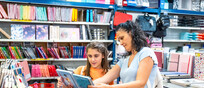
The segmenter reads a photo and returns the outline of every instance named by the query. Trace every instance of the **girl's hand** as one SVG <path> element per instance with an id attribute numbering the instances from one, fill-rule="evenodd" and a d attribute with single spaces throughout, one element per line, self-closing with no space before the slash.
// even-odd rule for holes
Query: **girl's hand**
<path id="1" fill-rule="evenodd" d="M 57 88 L 73 88 L 73 86 L 70 82 L 68 86 L 67 86 L 63 83 L 61 78 L 58 78 Z"/>
<path id="2" fill-rule="evenodd" d="M 89 85 L 88 88 L 110 88 L 111 86 L 103 83 L 99 83 L 94 85 Z"/>
<path id="3" fill-rule="evenodd" d="M 61 78 L 56 79 L 58 80 L 57 87 L 58 88 L 63 88 L 64 85 L 65 87 L 64 83 L 63 83 Z"/>

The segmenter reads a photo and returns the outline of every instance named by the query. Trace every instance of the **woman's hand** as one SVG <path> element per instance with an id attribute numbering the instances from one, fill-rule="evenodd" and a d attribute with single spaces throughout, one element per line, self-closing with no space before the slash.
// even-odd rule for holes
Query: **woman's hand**
<path id="1" fill-rule="evenodd" d="M 102 83 L 98 83 L 94 85 L 89 85 L 88 88 L 110 88 L 112 86 Z"/>

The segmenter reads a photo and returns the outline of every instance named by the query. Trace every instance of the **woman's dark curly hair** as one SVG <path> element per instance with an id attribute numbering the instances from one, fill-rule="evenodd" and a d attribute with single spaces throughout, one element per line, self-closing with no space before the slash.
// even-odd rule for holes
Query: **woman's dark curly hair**
<path id="1" fill-rule="evenodd" d="M 116 31 L 123 30 L 127 32 L 128 33 L 132 32 L 131 33 L 132 41 L 132 45 L 133 49 L 135 49 L 138 53 L 141 49 L 141 48 L 149 46 L 148 45 L 146 39 L 146 37 L 144 33 L 141 29 L 137 23 L 133 23 L 132 21 L 127 21 L 124 23 L 119 24 L 116 28 Z"/>

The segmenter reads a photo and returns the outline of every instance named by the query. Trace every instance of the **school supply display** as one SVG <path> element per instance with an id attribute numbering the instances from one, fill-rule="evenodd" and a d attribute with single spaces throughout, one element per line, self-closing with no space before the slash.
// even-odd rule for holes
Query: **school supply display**
<path id="1" fill-rule="evenodd" d="M 32 68 L 31 69 L 32 77 L 54 77 L 58 76 L 57 71 L 56 73 L 56 69 L 54 65 L 46 65 L 32 64 L 31 66 Z"/>
<path id="2" fill-rule="evenodd" d="M 36 39 L 39 40 L 48 40 L 48 25 L 36 25 Z"/>
<path id="3" fill-rule="evenodd" d="M 187 73 L 191 75 L 192 77 L 193 65 L 193 61 L 194 55 L 190 54 L 186 54 L 176 53 L 170 53 L 170 58 L 169 56 L 167 71 L 180 72 Z"/>
<path id="4" fill-rule="evenodd" d="M 9 39 L 12 37 L 7 33 L 1 28 L 0 27 L 0 32 L 4 35 Z"/>
<path id="5" fill-rule="evenodd" d="M 22 25 L 15 24 L 11 24 L 11 39 L 23 39 L 23 30 Z"/>
<path id="6" fill-rule="evenodd" d="M 106 35 L 107 37 L 106 33 L 107 34 L 105 30 L 101 29 L 91 29 L 91 33 L 93 41 L 94 40 L 107 40 L 107 39 Z"/>
<path id="7" fill-rule="evenodd" d="M 43 88 L 41 87 L 46 88 L 55 88 L 55 85 L 52 83 L 36 83 L 29 85 L 30 87 L 35 88 Z"/>
<path id="8" fill-rule="evenodd" d="M 191 78 L 189 74 L 180 72 L 161 72 L 161 76 L 162 74 L 163 78 L 170 79 L 175 79 L 178 78 L 176 79 L 187 78 Z"/>
<path id="9" fill-rule="evenodd" d="M 194 68 L 194 77 L 195 79 L 204 80 L 204 76 L 202 75 L 204 75 L 203 71 L 204 73 L 204 67 L 203 69 L 204 63 L 203 65 L 204 57 L 204 53 L 196 53 L 195 56 L 195 60 L 194 65 L 195 63 Z"/>
<path id="10" fill-rule="evenodd" d="M 127 14 L 125 13 L 119 12 L 115 12 L 115 14 L 113 24 L 115 26 L 120 25 L 118 24 L 123 23 L 129 20 L 132 20 L 132 15 Z"/>
<path id="11" fill-rule="evenodd" d="M 94 85 L 90 77 L 86 76 L 79 75 L 73 74 L 73 72 L 63 70 L 57 69 L 57 72 L 60 77 L 61 75 L 62 80 L 66 86 L 67 85 L 70 83 L 72 83 L 73 87 L 76 88 L 88 88 L 88 85 Z"/>
<path id="12" fill-rule="evenodd" d="M 35 20 L 40 21 L 48 21 L 65 22 L 78 22 L 76 21 L 92 22 L 109 23 L 111 16 L 111 12 L 106 11 L 102 12 L 98 11 L 98 9 L 81 9 L 73 8 L 59 7 L 55 7 L 51 6 L 45 7 L 40 6 L 26 5 L 9 3 L 5 5 L 7 5 L 7 8 L 4 8 L 7 10 L 7 14 L 6 12 L 1 4 L 0 5 L 0 18 L 4 18 L 6 19 L 8 18 L 14 20 L 22 20 L 31 21 Z M 109 1 L 111 2 L 106 2 L 107 3 L 112 3 L 113 5 L 114 0 Z M 99 3 L 101 3 L 100 0 L 96 2 Z M 105 2 L 103 3 L 104 5 L 105 3 Z"/>
<path id="13" fill-rule="evenodd" d="M 154 37 L 159 37 L 159 38 L 167 36 L 166 35 L 166 30 L 170 25 L 170 19 L 168 15 L 161 15 L 161 17 L 157 20 L 156 25 L 156 30 L 153 34 Z"/>
<path id="14" fill-rule="evenodd" d="M 29 66 L 25 66 L 27 65 L 25 63 L 23 67 L 20 62 L 18 66 L 17 63 L 18 65 L 18 61 L 12 60 L 6 60 L 6 61 L 1 63 L 0 70 L 0 85 L 1 83 L 0 87 L 3 88 L 24 88 L 28 87 L 28 84 L 26 80 L 28 80 L 31 78 L 28 75 L 30 74 L 28 69 L 25 68 Z M 27 61 L 23 62 L 24 63 Z"/>
<path id="15" fill-rule="evenodd" d="M 139 25 L 143 31 L 147 31 L 152 32 L 156 31 L 156 18 L 152 16 L 149 16 L 149 14 L 145 14 L 143 15 L 139 15 L 136 20 L 136 21 Z"/>
<path id="16" fill-rule="evenodd" d="M 174 84 L 180 85 L 186 87 L 188 87 L 192 85 L 193 84 L 203 84 L 204 82 L 204 81 L 195 79 L 171 79 L 170 82 Z"/>

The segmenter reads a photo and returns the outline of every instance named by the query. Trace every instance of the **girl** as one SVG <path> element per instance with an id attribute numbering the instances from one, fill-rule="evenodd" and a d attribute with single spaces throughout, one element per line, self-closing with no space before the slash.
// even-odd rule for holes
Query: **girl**
<path id="1" fill-rule="evenodd" d="M 108 62 L 107 58 L 108 60 L 108 51 L 106 47 L 101 43 L 95 42 L 91 42 L 93 43 L 88 44 L 86 48 L 87 58 L 87 65 L 85 66 L 81 66 L 79 67 L 75 70 L 74 71 L 75 74 L 81 75 L 88 76 L 92 78 L 92 80 L 94 80 L 101 77 L 107 73 L 109 68 Z M 61 79 L 58 79 L 58 88 L 62 87 L 65 88 L 69 88 L 65 86 L 64 85 L 61 81 Z M 111 84 L 113 84 L 113 82 L 108 83 Z"/>

